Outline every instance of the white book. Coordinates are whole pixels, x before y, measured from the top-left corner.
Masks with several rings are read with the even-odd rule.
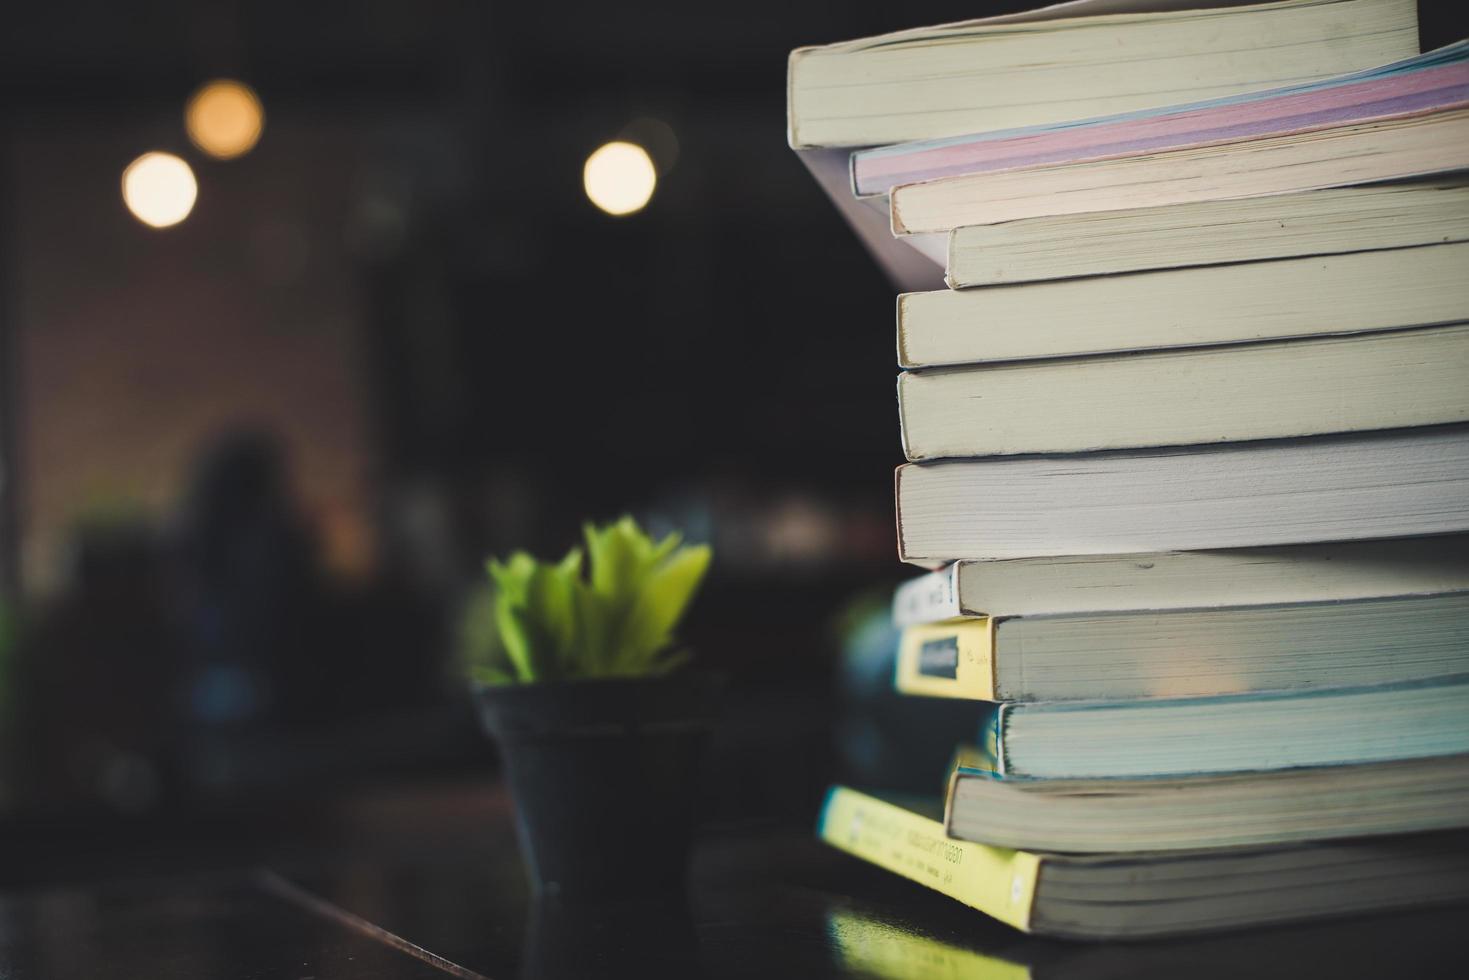
[[[1373,67],[1418,53],[1417,12],[1414,0],[1287,0],[1247,5],[1235,0],[1082,0],[1021,13],[921,28],[793,51],[788,68],[788,139],[793,147],[875,145],[1074,120],[1244,93]]]
[[[899,377],[898,392],[903,446],[909,460],[1209,444],[1469,422],[1469,322],[1444,327],[1221,347],[1210,347],[998,364],[905,373]]]
[[[1407,833],[1469,826],[1469,755],[1280,771],[1166,778],[1029,780],[996,778],[982,752],[962,752],[950,785],[945,817],[946,831],[954,838],[1008,848],[1075,853],[1135,852],[1249,846]]]
[[[970,617],[1203,608],[1278,603],[1302,603],[1363,599],[1395,595],[1424,595],[1469,590],[1469,535],[1445,535],[1429,537],[1190,552],[1160,552],[960,561],[902,584],[893,594],[893,623],[901,628]]]
[[[930,567],[957,560],[1235,548],[1469,532],[1469,426],[1452,426],[1347,436],[1065,456],[1004,457],[900,466],[895,475],[900,557]]]
[[[893,230],[900,234],[948,232],[958,227],[1046,216],[1138,208],[1276,194],[1422,176],[1469,169],[1469,109],[1457,102],[1443,109],[1312,130],[1126,156],[954,176],[895,187],[890,198]]]
[[[900,294],[897,304],[897,347],[900,366],[909,368],[1245,342],[1376,331],[1469,321],[1469,245],[1468,241],[1331,255],[1279,259],[960,290],[944,289]],[[1464,194],[1464,213],[1451,223],[1469,238],[1469,193]],[[1084,255],[1083,243],[1055,254]]]
[[[956,227],[947,242],[947,286],[957,289],[1241,262],[1370,251],[1469,240],[1469,181],[1460,175],[1447,178],[1313,190],[1272,196],[1032,218],[995,224]],[[1313,269],[1334,269],[1330,264],[1292,266],[1308,278]],[[1335,289],[1314,293],[1332,307],[1339,298]],[[1362,301],[1365,290],[1356,288],[1354,300]],[[1150,312],[1144,307],[1129,311],[1135,315]]]

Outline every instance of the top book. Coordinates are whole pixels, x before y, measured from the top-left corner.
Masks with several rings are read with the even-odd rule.
[[[1227,0],[1076,0],[1029,12],[910,30],[792,52],[788,72],[788,137],[793,148],[877,145],[946,137],[1109,115],[1239,94],[1362,70],[1418,53],[1416,0],[1291,0],[1245,5]]]

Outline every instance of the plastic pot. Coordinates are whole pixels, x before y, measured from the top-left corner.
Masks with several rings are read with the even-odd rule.
[[[694,674],[683,676],[483,687],[475,695],[481,721],[500,746],[514,800],[519,843],[538,894],[568,896],[662,895],[681,890],[697,812],[700,766],[722,689],[719,678]]]

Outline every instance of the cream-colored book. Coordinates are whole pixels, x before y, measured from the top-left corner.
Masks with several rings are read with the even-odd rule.
[[[1039,217],[1250,197],[1415,177],[1469,169],[1469,108],[1456,105],[1441,110],[1252,139],[1118,157],[954,176],[895,187],[890,198],[893,229],[898,234],[946,233],[958,227]]]
[[[1259,547],[1469,532],[1469,425],[1337,436],[1058,456],[1018,456],[904,465],[895,473],[900,557],[930,568],[956,560],[1088,555]]]
[[[1156,271],[964,290],[939,290],[901,294],[897,306],[897,347],[900,366],[909,368],[1245,342],[1388,330],[1469,321],[1469,243],[1464,242]],[[1469,198],[1461,229],[1469,236]]]
[[[1044,217],[955,228],[948,238],[946,285],[958,289],[1232,263],[1390,249],[1469,240],[1469,179],[1454,177],[1323,189],[1261,197]],[[1310,275],[1310,264],[1295,267]],[[1025,296],[1039,299],[1039,290]]]
[[[1286,438],[1469,422],[1469,322],[1445,327],[1222,347],[1210,347],[998,364],[905,373],[898,380],[903,446],[909,460],[1176,446]]]
[[[961,561],[903,583],[893,594],[893,622],[900,628],[974,617],[1183,609],[1286,603],[1323,602],[1469,591],[1469,535],[1454,534],[1427,537],[1204,551],[1178,551]]]
[[[1367,69],[1418,53],[1416,3],[1411,0],[1287,0],[1249,5],[1232,0],[1079,0],[1021,13],[915,29],[793,51],[788,70],[788,135],[792,147],[867,146],[1066,121],[1227,96]]]
[[[912,626],[902,630],[894,684],[901,693],[987,701],[1067,701],[1215,696],[1429,680],[1469,673],[1469,591],[1430,596],[1407,596],[1337,602],[1285,603],[1194,609],[1117,611],[1019,616],[1002,614]]]

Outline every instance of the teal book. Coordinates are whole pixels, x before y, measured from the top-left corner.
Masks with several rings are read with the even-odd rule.
[[[1002,776],[1056,779],[1136,778],[1303,768],[1428,758],[1469,752],[1469,674],[1409,683],[1212,697],[1064,702],[1002,702],[987,713],[979,741],[993,754],[995,772]]]

